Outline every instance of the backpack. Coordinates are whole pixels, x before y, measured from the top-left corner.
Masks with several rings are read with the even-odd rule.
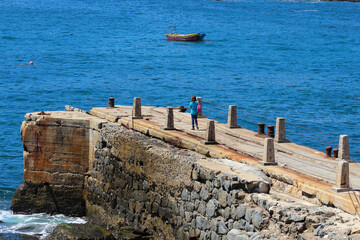
[[[202,109],[202,108],[200,104],[198,104],[197,109],[197,113],[201,113]]]

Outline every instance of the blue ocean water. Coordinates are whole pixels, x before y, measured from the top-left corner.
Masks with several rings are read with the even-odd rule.
[[[246,0],[240,1],[178,0],[110,0],[106,1],[84,0],[2,0],[0,4],[0,112],[0,209],[8,211],[13,193],[23,178],[22,146],[19,131],[25,113],[46,110],[63,110],[65,104],[88,110],[95,106],[106,106],[108,97],[115,97],[115,104],[132,104],[133,96],[141,97],[143,105],[170,106],[188,105],[191,95],[202,96],[204,101],[204,112],[209,117],[225,123],[228,104],[233,104],[238,106],[239,124],[257,132],[257,121],[273,124],[276,117],[286,117],[286,122],[306,127],[288,126],[287,138],[295,142],[324,151],[326,146],[337,147],[339,134],[349,134],[352,159],[360,160],[359,100],[360,90],[360,4],[345,2],[295,1],[272,1]],[[197,43],[168,42],[164,36],[170,24],[175,24],[179,33],[206,32],[205,42]]]

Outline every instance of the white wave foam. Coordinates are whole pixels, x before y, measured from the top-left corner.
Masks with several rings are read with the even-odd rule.
[[[74,223],[83,224],[87,222],[84,219],[76,217],[67,217],[63,215],[59,215],[37,214],[28,215],[18,214],[13,214],[12,211],[4,210],[0,210],[0,221],[3,221],[0,224],[0,233],[13,233],[33,235],[39,236],[41,240],[42,239],[49,235],[58,224],[63,223]]]

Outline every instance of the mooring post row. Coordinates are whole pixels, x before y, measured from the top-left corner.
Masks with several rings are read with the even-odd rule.
[[[331,158],[331,151],[333,151],[333,157],[340,160],[344,160],[350,162],[355,162],[350,160],[349,145],[349,139],[348,135],[340,135],[339,140],[339,149],[334,149],[330,146],[326,146],[326,156]],[[274,125],[267,125],[268,129],[268,134],[267,134],[270,138],[274,138],[275,142],[279,143],[283,142],[287,142],[285,135],[285,118],[280,117],[276,119],[276,129]],[[241,127],[237,124],[237,109],[236,105],[229,105],[228,117],[227,126],[230,128],[237,128]],[[208,125],[206,131],[206,138],[205,142],[208,144],[216,143],[215,138],[215,124],[213,120],[209,120]],[[141,97],[134,97],[133,104],[133,108],[132,119],[142,119],[141,102]],[[168,107],[166,114],[166,126],[162,129],[169,130],[175,130],[174,121],[173,108]],[[262,123],[258,123],[258,135],[265,135],[265,123],[261,122]],[[115,108],[115,97],[108,97],[108,108]],[[202,112],[203,108],[202,97],[197,97],[198,104],[200,104],[202,110],[198,113],[198,117],[205,117]],[[264,145],[268,145],[272,143],[267,143]]]

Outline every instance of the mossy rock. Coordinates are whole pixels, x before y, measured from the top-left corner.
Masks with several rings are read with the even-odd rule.
[[[98,225],[93,224],[89,223],[83,224],[68,224],[62,223],[55,228],[52,234],[45,238],[47,240],[107,240],[111,240],[115,239],[124,240],[147,240],[154,239],[148,233],[142,232],[135,228],[131,227],[120,227],[113,230],[113,233]]]
[[[46,239],[50,240],[110,240],[115,239],[109,231],[102,227],[97,225],[87,223],[85,224],[68,224],[62,223],[55,228],[52,234],[47,237],[46,238]]]
[[[121,227],[115,230],[114,231],[114,236],[115,234],[117,239],[126,240],[149,240],[154,239],[149,233],[143,232],[138,230],[138,229],[131,227],[127,227],[123,226],[125,227]]]

